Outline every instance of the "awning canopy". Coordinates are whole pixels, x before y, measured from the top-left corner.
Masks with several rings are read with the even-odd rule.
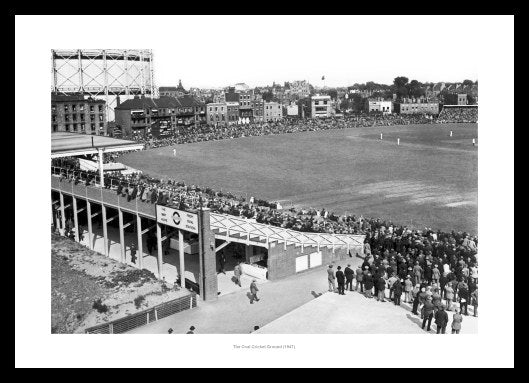
[[[133,150],[140,150],[144,148],[144,145],[133,141],[112,138],[104,136],[80,134],[64,132],[51,133],[51,158],[57,158],[93,154],[98,154],[98,149],[102,149],[104,153],[117,152]]]

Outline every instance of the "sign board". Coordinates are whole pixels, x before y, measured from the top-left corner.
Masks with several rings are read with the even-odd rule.
[[[163,224],[187,231],[192,232],[198,234],[198,214],[188,212],[161,205],[156,205],[156,212],[157,222]]]
[[[319,252],[314,252],[310,254],[309,253],[310,261],[310,268],[311,268],[323,265],[322,264],[322,255],[321,251]]]
[[[300,256],[295,259],[296,266],[295,271],[298,272],[308,269],[308,255],[302,255],[304,256]]]

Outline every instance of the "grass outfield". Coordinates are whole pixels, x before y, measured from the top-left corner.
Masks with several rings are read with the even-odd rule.
[[[179,145],[126,154],[120,159],[124,163],[154,176],[183,180],[187,183],[229,191],[242,195],[283,202],[284,206],[324,207],[337,213],[352,213],[382,218],[419,228],[430,227],[434,229],[467,231],[477,235],[477,190],[478,150],[472,144],[472,137],[477,139],[478,129],[477,124],[438,124],[346,129],[244,138]],[[173,157],[173,148],[177,148],[177,156]],[[453,137],[449,137],[449,130],[453,130]],[[395,143],[400,136],[400,147]]]

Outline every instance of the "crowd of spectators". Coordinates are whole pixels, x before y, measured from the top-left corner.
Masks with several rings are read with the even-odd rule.
[[[478,107],[473,107],[463,106],[459,107],[456,106],[444,107],[438,117],[436,123],[476,123],[478,120]]]
[[[202,187],[195,185],[186,185],[183,181],[165,180],[151,177],[143,173],[133,173],[125,175],[119,172],[105,172],[104,188],[113,190],[118,194],[130,201],[136,199],[145,203],[156,203],[174,207],[182,210],[196,209],[201,206],[210,208],[214,212],[232,215],[271,225],[303,232],[314,232],[340,234],[368,234],[368,238],[372,238],[377,241],[393,242],[399,246],[424,235],[405,226],[398,226],[391,222],[383,221],[377,218],[366,218],[354,215],[338,215],[325,209],[303,208],[294,208],[284,209],[277,203],[251,197],[247,200],[243,197],[235,195],[229,192],[214,190],[208,187]],[[55,172],[60,169],[61,175],[76,183],[95,184],[99,176],[97,172],[81,171],[78,162],[75,158],[51,160]],[[381,232],[381,226],[388,229]],[[439,236],[444,235],[438,231]]]
[[[367,256],[362,267],[355,273],[356,289],[370,297],[374,294],[380,300],[385,301],[385,295],[379,292],[389,290],[390,299],[400,306],[400,296],[404,294],[406,302],[413,304],[412,314],[420,315],[429,331],[432,318],[439,316],[445,317],[444,310],[461,309],[461,314],[468,315],[468,304],[472,304],[477,316],[477,237],[465,232],[446,232],[427,228],[419,230],[384,220],[353,215],[337,215],[324,209],[282,209],[278,204],[251,197],[248,201],[231,193],[214,190],[171,180],[163,180],[140,173],[124,175],[119,172],[105,174],[104,187],[113,191],[130,201],[136,199],[144,203],[156,203],[184,210],[196,209],[202,206],[210,208],[214,212],[231,215],[262,223],[298,231],[343,234],[365,234],[364,252]],[[81,171],[76,158],[51,160],[53,164],[69,182],[91,184],[96,183],[98,173]],[[442,321],[438,328],[443,332]]]
[[[241,124],[234,124],[227,126],[200,125],[187,127],[170,138],[162,138],[156,139],[140,138],[135,140],[145,144],[147,148],[153,148],[180,144],[245,137],[302,132],[363,127],[400,125],[421,124],[433,123],[434,119],[421,115],[403,115],[362,114],[353,116],[333,117],[322,119],[286,119],[276,122]]]
[[[455,311],[452,320],[452,333],[458,333],[461,329],[462,315],[469,315],[469,305],[473,306],[473,315],[478,316],[478,274],[477,239],[465,233],[452,233],[435,232],[428,229],[420,233],[406,230],[401,227],[396,228],[380,221],[377,225],[371,225],[375,230],[367,233],[364,248],[366,256],[363,263],[355,270],[348,266],[344,272],[334,272],[331,265],[328,270],[329,288],[335,290],[334,280],[338,278],[338,293],[343,294],[346,289],[364,294],[368,298],[375,298],[381,302],[391,301],[396,305],[401,305],[401,299],[410,304],[412,314],[422,317],[422,328],[431,331],[431,324],[434,317],[438,333],[445,333],[448,322],[448,315],[445,311]]]
[[[363,264],[354,274],[356,288],[371,298],[373,289],[379,300],[385,300],[385,295],[379,292],[389,288],[389,297],[398,305],[403,293],[406,302],[413,304],[412,312],[417,316],[420,308],[424,327],[427,323],[429,331],[432,319],[445,309],[460,308],[462,314],[467,315],[469,301],[474,305],[474,315],[477,315],[477,237],[464,232],[419,230],[396,224],[390,221],[353,215],[337,215],[324,209],[298,208],[283,209],[279,204],[252,197],[248,200],[234,194],[172,180],[159,179],[141,173],[123,174],[119,172],[106,172],[104,186],[130,201],[136,199],[144,203],[156,203],[184,210],[196,209],[201,206],[210,208],[214,212],[236,216],[256,222],[304,232],[365,235],[364,252],[367,256]],[[392,115],[359,115],[350,117],[321,120],[288,120],[271,123],[224,126],[202,126],[192,127],[170,139],[144,140],[148,147],[157,147],[177,144],[251,136],[361,127],[432,123],[437,122],[477,122],[477,108],[444,108],[437,120],[417,115],[406,116]],[[97,183],[98,172],[80,171],[77,158],[53,159],[51,164],[61,170],[60,174],[71,182],[90,184]],[[113,154],[109,159],[114,162],[121,154]],[[438,327],[444,331],[441,320]]]

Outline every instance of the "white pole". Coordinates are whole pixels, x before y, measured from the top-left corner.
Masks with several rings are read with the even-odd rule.
[[[185,272],[184,251],[184,236],[182,230],[178,231],[179,252],[180,274],[180,282],[181,288],[185,288]]]
[[[141,218],[138,213],[136,216],[137,224],[137,240],[138,244],[137,248],[138,254],[138,259],[139,263],[138,264],[140,269],[143,269],[143,250],[142,235],[142,231]]]
[[[380,138],[382,141],[383,137],[383,135],[381,132],[380,134]]]
[[[400,138],[398,138],[397,141],[397,145],[400,145]]]
[[[103,173],[104,175],[103,166],[103,150],[100,148],[98,149],[99,165],[100,181],[100,185],[102,189],[104,186],[104,182]]]
[[[475,138],[473,138],[472,141],[473,146],[475,146]]]
[[[453,135],[453,131],[451,129],[450,133],[450,137],[454,136]]]
[[[161,224],[157,223],[157,235],[156,233],[157,239],[157,267],[158,279],[162,279],[163,256],[162,243],[161,239],[162,235]]]

